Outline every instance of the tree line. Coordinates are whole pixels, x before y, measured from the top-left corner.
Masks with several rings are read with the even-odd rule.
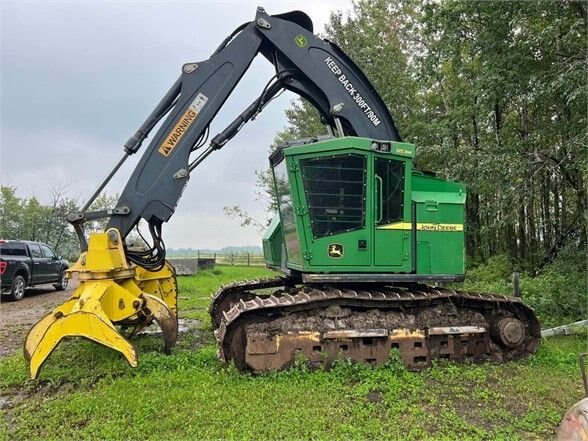
[[[586,181],[588,36],[587,3],[571,1],[506,2],[502,1],[474,1],[446,2],[402,0],[358,0],[349,11],[332,13],[322,36],[338,44],[367,75],[386,103],[404,140],[417,145],[416,169],[436,172],[440,177],[467,183],[467,254],[471,261],[484,261],[497,254],[504,254],[524,269],[536,273],[566,245],[585,250],[587,231]],[[286,113],[288,126],[276,136],[276,144],[289,140],[324,133],[318,113],[307,101],[294,100]],[[260,172],[259,184],[269,195],[273,194],[268,173]]]
[[[72,260],[76,260],[80,252],[79,241],[73,229],[66,219],[68,213],[79,211],[81,205],[78,200],[67,196],[67,187],[56,187],[52,189],[50,203],[42,203],[36,196],[24,197],[18,196],[16,187],[10,186],[0,186],[0,239],[17,240],[27,240],[43,242],[52,247],[57,254]],[[97,198],[91,208],[97,210],[113,207],[118,199],[118,196],[103,194]],[[94,231],[101,231],[104,227],[105,221],[86,222],[85,228],[87,233]]]

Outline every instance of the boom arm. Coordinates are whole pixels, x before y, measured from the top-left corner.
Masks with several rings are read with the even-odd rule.
[[[82,239],[81,224],[86,220],[101,216],[110,216],[108,228],[116,227],[124,239],[142,218],[149,223],[155,244],[148,254],[137,255],[127,252],[130,259],[144,266],[149,261],[160,267],[165,253],[159,236],[162,223],[167,221],[174,212],[192,170],[212,152],[220,148],[228,141],[282,89],[290,90],[305,98],[316,107],[325,123],[340,136],[351,135],[396,141],[400,140],[392,118],[383,101],[363,73],[335,44],[314,35],[310,17],[299,11],[271,16],[259,7],[254,21],[243,24],[228,37],[208,60],[184,65],[180,77],[138,131],[125,145],[125,155],[95,193],[95,197],[128,156],[138,151],[143,141],[159,120],[168,115],[146,150],[123,191],[115,209],[99,213],[85,213],[92,200],[78,213],[70,217]],[[203,146],[211,122],[259,52],[275,66],[276,74],[260,96],[223,131],[214,137],[207,148],[191,161],[191,153]]]

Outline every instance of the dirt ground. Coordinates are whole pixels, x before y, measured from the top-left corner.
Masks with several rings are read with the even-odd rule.
[[[30,328],[40,319],[56,306],[64,302],[70,295],[78,284],[70,280],[67,291],[56,291],[52,285],[42,285],[27,289],[24,298],[19,301],[10,301],[6,296],[2,296],[0,300],[0,357],[11,355],[15,352],[21,350],[25,336]]]

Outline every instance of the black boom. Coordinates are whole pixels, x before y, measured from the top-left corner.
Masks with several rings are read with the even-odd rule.
[[[330,133],[396,141],[400,140],[392,118],[385,104],[363,73],[335,44],[313,35],[312,20],[300,10],[270,17],[262,8],[258,8],[255,20],[240,26],[225,40],[208,60],[184,64],[182,74],[141,127],[126,143],[124,156],[80,212],[70,215],[70,220],[76,227],[84,248],[85,240],[81,226],[85,220],[101,217],[109,217],[108,228],[116,227],[124,238],[143,219],[149,223],[154,240],[153,249],[138,256],[128,251],[128,258],[143,266],[158,267],[163,263],[165,252],[160,236],[161,224],[169,219],[174,212],[191,172],[211,153],[224,145],[279,92],[285,89],[296,93],[311,102],[319,112]],[[207,141],[209,125],[259,52],[275,66],[276,73],[257,99],[224,130],[213,138],[207,147],[191,159],[192,153],[202,148]],[[89,205],[128,156],[138,151],[142,142],[154,127],[167,113],[167,117],[147,148],[127,183],[115,208],[102,212],[87,212]]]

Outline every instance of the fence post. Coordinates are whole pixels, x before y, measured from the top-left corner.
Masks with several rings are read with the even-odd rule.
[[[247,266],[250,266],[250,255],[251,254],[247,253]]]
[[[214,260],[215,265],[216,263],[216,254],[215,252],[213,256]]]
[[[519,277],[519,273],[517,272],[513,272],[512,276],[513,294],[514,297],[520,298],[520,290]]]
[[[200,251],[198,248],[197,253],[197,257],[199,261],[200,258]]]
[[[233,253],[231,253],[230,258],[231,265],[234,265],[234,258]]]

